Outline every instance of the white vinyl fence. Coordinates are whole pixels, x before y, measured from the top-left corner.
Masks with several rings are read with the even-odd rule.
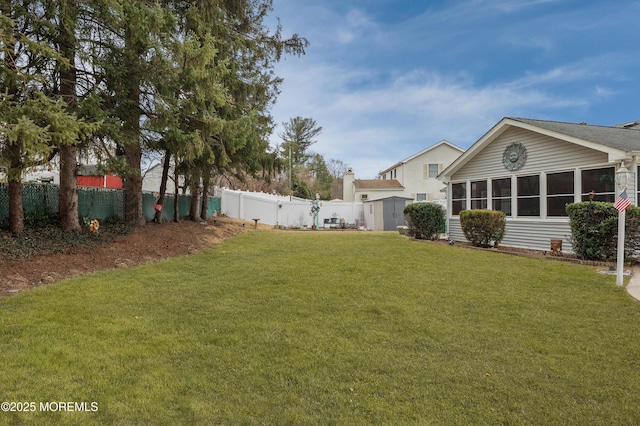
[[[312,227],[314,218],[311,214],[312,200],[306,200],[298,198],[257,192],[248,192],[225,189],[218,189],[216,196],[221,197],[221,213],[230,217],[248,221],[258,219],[261,224],[288,227]],[[319,227],[339,227],[342,222],[345,226],[359,228],[368,226],[364,221],[363,203],[359,202],[327,201],[320,201],[320,209],[318,215]]]

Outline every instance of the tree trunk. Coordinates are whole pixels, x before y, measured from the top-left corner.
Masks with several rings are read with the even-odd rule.
[[[125,202],[125,222],[128,226],[137,227],[144,224],[144,218],[142,208],[142,192],[141,159],[142,155],[141,142],[141,130],[140,121],[142,113],[141,108],[141,64],[144,60],[146,49],[142,40],[146,37],[139,34],[135,24],[137,11],[125,10],[125,23],[123,57],[123,65],[125,72],[122,78],[124,99],[122,104],[118,109],[118,114],[122,122],[122,139],[121,143],[124,153],[125,161],[127,168],[124,178]],[[127,13],[132,13],[134,17],[129,17]]]
[[[58,42],[61,55],[69,61],[69,66],[60,66],[60,97],[67,103],[69,112],[73,112],[77,101],[76,86],[77,75],[75,65],[75,35],[76,9],[75,0],[64,0],[60,1],[59,31]],[[60,175],[59,204],[60,224],[63,231],[68,232],[79,231],[81,228],[78,209],[78,195],[76,175],[77,161],[77,145],[61,145],[60,150]]]
[[[60,223],[62,230],[66,232],[78,231],[82,228],[79,221],[78,200],[78,193],[76,177],[77,155],[77,146],[63,146],[60,150],[60,176],[59,203]]]
[[[159,211],[157,207],[155,211],[154,221],[161,224],[163,215],[162,212],[162,208],[164,205],[165,200],[168,177],[170,167],[171,151],[167,148],[164,158],[163,168],[160,187],[159,192],[159,198],[156,204],[161,207]]]
[[[179,184],[177,166],[177,158],[176,160],[176,165],[174,169],[174,182],[175,186],[174,195],[174,222],[178,223],[179,221]]]
[[[22,184],[21,179],[22,167],[19,162],[19,155],[21,151],[21,145],[18,143],[11,145],[6,149],[13,155],[12,163],[8,171],[8,186],[9,208],[9,228],[11,233],[15,235],[20,235],[24,230],[24,215],[22,199]]]
[[[128,226],[137,227],[144,225],[144,219],[142,209],[142,178],[140,173],[141,155],[141,149],[139,144],[130,143],[124,146],[125,158],[127,166],[127,172],[124,180],[125,200],[125,222]]]
[[[144,219],[142,209],[142,178],[140,168],[141,164],[142,150],[140,144],[140,137],[141,133],[140,122],[140,111],[139,107],[140,99],[140,94],[139,81],[134,78],[129,78],[127,85],[127,96],[129,103],[126,108],[122,108],[124,114],[123,121],[124,142],[122,148],[124,155],[127,168],[124,179],[123,185],[125,193],[125,222],[128,226],[137,227],[144,224]]]
[[[209,195],[208,197],[210,179],[205,177],[204,179],[203,177],[203,190],[202,194],[201,213],[200,217],[201,219],[206,221],[208,219],[209,213],[208,214]]]
[[[193,180],[191,186],[190,209],[189,216],[190,220],[195,221],[199,221],[199,190],[200,176],[198,172],[194,172]]]
[[[21,160],[22,148],[22,142],[19,140],[5,147],[5,155],[9,160],[9,167],[7,171],[8,182],[9,214],[9,228],[11,233],[15,235],[21,234],[24,229],[24,215],[22,199],[22,172],[24,167]],[[11,78],[7,78],[4,83],[8,95],[16,96],[18,92],[15,79]],[[4,1],[0,3],[0,13],[11,16],[11,6],[9,2]],[[11,55],[5,53],[3,65],[10,69],[14,68]],[[6,51],[11,52],[15,49],[15,43],[11,42],[6,44]]]

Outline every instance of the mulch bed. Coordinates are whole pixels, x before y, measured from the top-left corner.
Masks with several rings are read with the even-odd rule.
[[[467,242],[459,242],[455,241],[453,245],[475,250],[485,251],[512,255],[516,256],[545,259],[552,261],[559,261],[579,264],[591,266],[615,266],[615,262],[597,261],[582,259],[573,254],[567,253],[554,254],[549,250],[541,250],[512,247],[500,245],[495,248],[488,248],[476,247]],[[450,244],[450,242],[446,240],[440,240],[436,241],[429,241],[437,244]],[[427,241],[429,240],[415,240],[418,241]]]

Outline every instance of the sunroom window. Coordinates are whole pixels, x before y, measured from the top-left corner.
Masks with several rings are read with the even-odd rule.
[[[589,201],[589,192],[595,191],[595,201],[610,202],[614,202],[615,198],[615,171],[614,167],[608,167],[604,168],[583,170],[581,174],[581,197],[582,201]]]
[[[467,209],[466,208],[466,183],[456,183],[452,185],[452,215],[459,215],[460,211]]]
[[[492,179],[492,209],[504,212],[506,216],[511,216],[512,212],[511,187],[511,178],[504,178],[500,179]]]
[[[482,180],[478,181],[471,182],[471,209],[487,209],[487,180]]]
[[[547,174],[547,216],[552,217],[556,217],[567,216],[566,205],[574,202],[574,174],[573,170],[568,172],[553,173]]]
[[[530,176],[517,177],[517,212],[518,216],[540,216],[540,175],[534,175]]]

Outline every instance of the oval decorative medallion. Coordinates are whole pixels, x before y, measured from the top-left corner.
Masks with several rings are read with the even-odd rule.
[[[503,156],[503,163],[506,169],[512,171],[516,171],[520,169],[525,163],[527,158],[527,151],[524,145],[520,143],[513,143],[505,149]]]

